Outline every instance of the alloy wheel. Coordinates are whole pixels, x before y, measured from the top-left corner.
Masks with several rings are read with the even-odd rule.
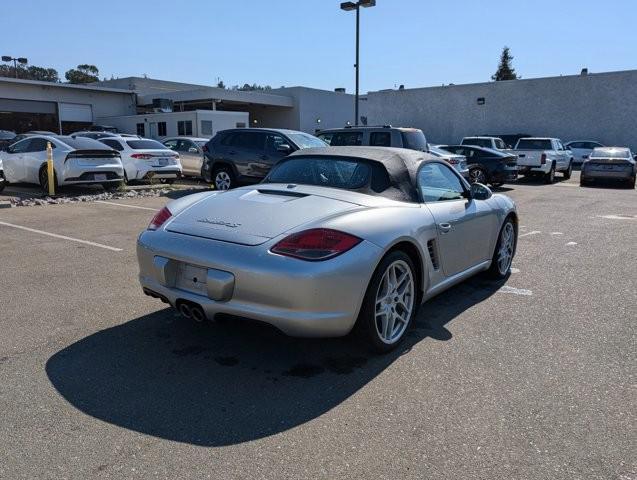
[[[485,183],[486,177],[485,173],[481,170],[481,169],[477,168],[470,171],[470,177],[471,183]]]
[[[231,185],[231,177],[227,172],[222,170],[217,172],[215,176],[215,188],[218,190],[228,190]]]
[[[392,344],[400,340],[408,325],[411,318],[414,305],[414,281],[411,269],[404,260],[396,260],[388,266],[380,282],[375,301],[375,319],[376,331],[380,340],[387,344]]]
[[[500,238],[500,246],[497,260],[499,273],[502,275],[506,275],[510,268],[512,262],[513,256],[515,234],[513,225],[510,221],[505,224],[502,230]]]

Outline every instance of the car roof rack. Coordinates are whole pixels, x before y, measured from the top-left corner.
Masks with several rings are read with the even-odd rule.
[[[383,125],[347,125],[343,127],[345,128],[393,128],[391,124],[385,124]]]

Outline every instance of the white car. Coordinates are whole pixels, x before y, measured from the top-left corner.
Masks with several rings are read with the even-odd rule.
[[[472,137],[464,137],[461,142],[461,145],[466,146],[476,146],[485,148],[489,148],[493,150],[506,150],[507,146],[502,139],[498,137],[484,136],[476,136]]]
[[[455,168],[465,179],[469,179],[469,171],[467,167],[467,160],[465,156],[453,153],[443,149],[439,146],[429,144],[429,153],[435,156],[444,160]]]
[[[210,139],[197,137],[169,137],[162,141],[163,145],[178,153],[180,157],[184,175],[193,176],[202,176],[202,169],[204,158],[204,152],[203,148]]]
[[[158,179],[163,183],[172,183],[178,178],[182,176],[182,168],[179,155],[155,140],[150,139],[118,136],[98,139],[100,142],[119,152],[121,155],[126,181]]]
[[[570,141],[564,145],[566,148],[570,149],[573,155],[573,160],[574,164],[580,164],[590,157],[592,151],[596,148],[604,147],[604,145],[596,141],[586,140],[578,140],[574,141]]]
[[[4,189],[6,185],[6,181],[4,176],[3,165],[1,158],[0,159],[0,191],[1,193]]]
[[[531,137],[519,139],[514,149],[505,151],[517,155],[518,173],[524,175],[542,174],[546,183],[553,183],[555,180],[555,172],[562,172],[563,177],[566,181],[571,177],[573,166],[573,156],[572,152],[564,147],[560,139],[556,138],[542,137]]]
[[[0,152],[6,183],[27,183],[38,184],[48,193],[47,152],[47,144],[51,142],[56,185],[89,184],[100,184],[107,189],[116,187],[122,182],[124,173],[120,154],[108,148],[99,142],[88,138],[73,138],[69,136],[47,135],[33,135],[12,144],[5,151]]]

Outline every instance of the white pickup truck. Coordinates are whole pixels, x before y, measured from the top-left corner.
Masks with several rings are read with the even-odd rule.
[[[568,149],[564,147],[560,139],[543,137],[520,138],[515,147],[511,152],[517,156],[518,173],[522,175],[542,174],[546,183],[553,183],[555,180],[555,172],[562,172],[564,179],[569,179],[572,173],[573,163],[573,153]]]
[[[471,146],[475,146],[493,149],[494,150],[506,150],[507,147],[503,140],[497,137],[483,136],[474,136],[472,137],[464,137],[461,142],[461,145]]]

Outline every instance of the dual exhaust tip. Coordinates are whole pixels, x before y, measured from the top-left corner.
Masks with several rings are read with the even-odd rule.
[[[198,323],[200,323],[206,320],[206,316],[201,306],[190,302],[180,301],[177,308],[180,314],[186,318],[191,319]]]

